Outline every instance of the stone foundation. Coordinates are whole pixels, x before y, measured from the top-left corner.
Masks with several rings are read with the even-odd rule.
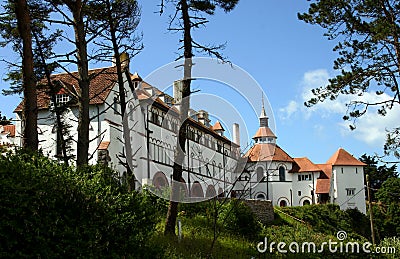
[[[251,208],[251,209],[258,219],[263,223],[267,223],[274,220],[274,211],[271,200],[260,200],[250,199],[248,200],[244,200],[244,203]]]

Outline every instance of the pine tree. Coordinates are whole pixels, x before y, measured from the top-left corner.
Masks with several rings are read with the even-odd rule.
[[[38,149],[37,113],[36,78],[34,72],[34,63],[32,39],[32,22],[30,6],[28,4],[26,0],[16,0],[14,1],[7,1],[2,6],[5,12],[1,15],[2,20],[0,23],[0,32],[3,39],[2,45],[10,44],[11,42],[14,51],[18,52],[21,58],[21,64],[18,69],[10,72],[7,79],[11,80],[16,90],[23,92],[24,96],[23,113],[22,117],[23,121],[22,143],[24,148],[34,150]]]
[[[127,120],[126,113],[134,111],[127,111],[127,101],[125,95],[125,90],[124,75],[126,76],[128,84],[132,83],[130,80],[129,63],[131,58],[135,56],[144,46],[140,44],[141,37],[136,35],[136,30],[140,20],[140,9],[136,0],[118,0],[114,1],[106,0],[99,0],[91,6],[97,10],[91,15],[94,29],[101,31],[100,35],[95,44],[99,46],[99,50],[96,56],[99,61],[108,60],[111,55],[115,58],[115,62],[117,78],[119,103],[120,111],[114,111],[121,116],[123,140],[121,139],[124,149],[118,157],[119,161],[126,169],[128,186],[129,190],[135,190],[134,177],[130,162],[128,160],[132,161],[133,154],[130,139],[130,131]],[[130,85],[130,89],[135,96],[134,86]]]
[[[201,14],[213,15],[216,8],[221,8],[226,12],[233,10],[239,0],[181,0],[179,1],[171,1],[176,8],[176,14],[170,23],[172,25],[180,12],[180,17],[178,23],[178,28],[170,28],[170,30],[179,31],[183,32],[183,54],[178,58],[184,58],[184,67],[182,83],[182,99],[180,105],[179,125],[180,125],[174,157],[171,198],[169,203],[166,221],[166,225],[164,233],[167,235],[175,235],[175,230],[178,208],[178,202],[173,198],[178,196],[177,192],[180,190],[179,186],[182,176],[182,166],[185,155],[186,132],[191,89],[190,88],[192,77],[192,58],[194,55],[194,51],[204,52],[223,60],[223,56],[217,51],[223,46],[206,46],[195,41],[191,34],[192,30],[208,22],[206,18]],[[164,1],[161,1],[160,15],[165,10]]]
[[[378,167],[378,162],[376,158],[364,154],[360,157],[360,161],[366,164],[367,165],[364,169],[364,173],[369,176],[370,187],[372,188],[371,195],[371,200],[373,201],[377,201],[375,197],[375,193],[379,190],[384,182],[390,178],[394,178],[398,177],[397,167],[396,164],[393,165],[389,167],[386,165],[379,165]]]
[[[399,87],[400,65],[400,5],[398,1],[390,0],[368,0],[364,1],[348,0],[320,0],[312,2],[307,13],[298,14],[298,18],[308,23],[318,25],[326,31],[325,36],[330,40],[339,41],[334,49],[339,55],[334,64],[334,69],[339,70],[340,74],[329,80],[329,84],[312,90],[315,97],[306,102],[306,106],[312,106],[327,99],[334,100],[340,95],[356,94],[361,96],[365,93],[375,93],[377,97],[384,96],[384,100],[375,102],[361,101],[353,101],[347,104],[349,112],[342,119],[354,121],[350,128],[355,129],[354,123],[356,119],[365,114],[368,108],[374,106],[378,107],[378,113],[385,116],[389,110],[400,105],[400,91]],[[400,159],[400,127],[388,130],[386,143],[383,151],[388,155],[392,154]]]

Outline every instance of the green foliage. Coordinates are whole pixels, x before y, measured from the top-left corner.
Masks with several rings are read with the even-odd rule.
[[[6,116],[2,116],[1,111],[0,112],[0,126],[3,125],[7,125],[11,124],[11,119],[7,119],[7,118]]]
[[[203,215],[198,215],[193,217],[183,216],[178,216],[182,223],[182,239],[168,235],[166,237],[163,233],[163,223],[160,227],[159,230],[151,239],[151,245],[152,249],[157,249],[162,256],[157,258],[249,258],[257,256],[258,252],[251,241],[239,235],[223,230],[219,233],[213,248],[211,249],[214,234],[212,225],[209,224],[209,220]]]
[[[191,204],[180,204],[180,215],[186,218],[193,218],[201,216],[205,221],[205,225],[211,228],[214,228],[215,219],[216,218],[216,226],[218,230],[228,231],[230,233],[235,235],[244,236],[248,238],[256,238],[261,228],[254,214],[249,207],[239,200],[232,199],[228,201],[216,201],[212,200]]]
[[[393,203],[386,205],[379,203],[373,206],[372,208],[374,220],[374,226],[376,231],[377,239],[381,240],[387,237],[398,237],[400,232],[400,209],[399,204]]]
[[[99,166],[89,166],[76,171],[72,168],[60,165],[40,155],[17,152],[16,156],[0,157],[0,191],[1,195],[0,204],[1,215],[0,226],[0,257],[42,257],[46,258],[67,257],[137,257],[150,256],[151,250],[147,250],[147,241],[155,226],[155,212],[150,201],[147,197],[135,192],[129,193],[114,177],[114,172],[107,168]]]
[[[383,238],[390,237],[398,237],[400,232],[400,178],[390,178],[384,182],[381,188],[376,194],[376,196],[379,201],[376,205],[375,203],[372,210],[374,218],[375,226],[377,230],[378,238],[382,240]]]
[[[52,73],[57,66],[57,62],[49,61],[54,58],[53,47],[59,42],[62,31],[58,29],[54,29],[51,24],[47,24],[43,21],[50,19],[50,15],[54,12],[53,6],[54,2],[50,3],[46,1],[31,0],[27,2],[29,9],[31,21],[31,30],[34,70],[36,81],[40,79],[44,78],[46,69]],[[3,47],[10,45],[19,58],[18,62],[21,62],[22,54],[22,43],[20,34],[17,27],[17,22],[15,12],[15,5],[13,1],[3,1],[0,7],[0,46]],[[2,89],[4,95],[18,94],[23,91],[22,84],[22,80],[23,78],[21,66],[10,62],[5,61],[9,66],[9,71],[6,72],[5,80],[10,82],[10,89]],[[44,59],[48,62],[47,64],[42,60]]]
[[[381,248],[383,247],[386,248],[394,249],[394,254],[393,252],[391,253],[382,254],[380,255],[381,257],[392,258],[394,259],[399,257],[400,251],[400,239],[395,237],[390,237],[392,238],[386,238],[381,241],[378,246]],[[393,251],[392,249],[391,251]]]
[[[191,218],[196,216],[197,215],[201,215],[211,219],[211,216],[214,210],[213,208],[214,206],[214,201],[212,200],[208,200],[210,201],[206,201],[195,203],[182,203],[179,205],[179,209],[181,214]]]
[[[239,200],[234,199],[223,205],[219,213],[218,218],[218,222],[225,228],[232,233],[251,238],[257,237],[260,230],[260,226],[254,214],[249,207]]]
[[[281,208],[282,211],[288,214],[304,221],[312,227],[313,231],[329,235],[336,235],[337,231],[343,230],[347,232],[350,238],[359,239],[368,238],[370,237],[369,222],[368,217],[360,212],[356,209],[349,209],[345,211],[340,210],[339,205],[328,204],[326,205],[314,205],[298,207],[289,207]]]
[[[377,201],[375,194],[376,190],[380,189],[382,185],[387,179],[392,178],[396,178],[398,175],[397,168],[396,164],[395,164],[390,167],[388,167],[385,165],[378,166],[378,162],[375,157],[368,156],[364,154],[360,157],[360,161],[368,165],[364,167],[364,173],[369,176],[370,187],[372,188],[371,193],[371,200],[373,201]]]
[[[383,183],[382,187],[376,194],[378,200],[386,204],[395,203],[400,204],[400,178],[389,178]]]

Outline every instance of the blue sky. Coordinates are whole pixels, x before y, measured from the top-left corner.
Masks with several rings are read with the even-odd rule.
[[[334,102],[323,103],[310,109],[302,105],[311,96],[309,90],[326,83],[328,78],[335,74],[332,67],[336,55],[332,50],[335,43],[326,39],[321,28],[307,24],[297,19],[297,13],[307,11],[309,2],[294,0],[261,0],[245,1],[241,0],[233,12],[226,14],[218,10],[205,27],[196,31],[192,34],[197,41],[206,44],[217,44],[226,43],[226,47],[222,52],[230,61],[249,73],[263,89],[271,105],[276,125],[275,133],[278,137],[277,143],[292,157],[302,157],[306,156],[316,163],[324,163],[341,146],[356,157],[366,154],[382,153],[385,127],[394,126],[400,115],[399,109],[390,112],[387,117],[382,118],[372,111],[358,121],[356,131],[350,131],[342,119],[346,111],[345,103],[351,100],[350,97],[343,97]],[[137,72],[143,77],[160,67],[175,60],[177,56],[180,34],[167,32],[168,22],[168,13],[172,12],[171,6],[167,6],[167,13],[161,16],[157,13],[159,1],[140,1],[142,5],[142,15],[140,29],[143,33],[144,50],[131,60],[131,72]],[[18,97],[8,97],[0,96],[0,110],[8,116],[13,116],[12,111],[18,102]],[[249,115],[244,111],[243,115],[250,137],[254,134],[259,125],[255,114]],[[214,89],[216,94],[231,103],[237,110],[241,111],[241,103],[233,101],[235,97],[227,92]],[[255,110],[259,114],[261,107],[261,95],[251,102],[256,104]],[[0,53],[1,58],[13,59],[12,53],[6,49]],[[0,75],[4,77],[5,65],[0,63]],[[9,88],[8,83],[0,81],[0,89]],[[203,90],[200,81],[194,83],[194,87]],[[376,100],[374,95],[365,95],[370,100]]]

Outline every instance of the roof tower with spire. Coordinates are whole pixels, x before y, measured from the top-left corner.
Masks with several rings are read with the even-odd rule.
[[[277,137],[275,135],[269,127],[269,123],[268,122],[269,118],[266,114],[264,104],[264,98],[262,95],[262,107],[261,112],[259,118],[259,128],[256,133],[253,137],[256,143],[276,143],[276,141]]]

